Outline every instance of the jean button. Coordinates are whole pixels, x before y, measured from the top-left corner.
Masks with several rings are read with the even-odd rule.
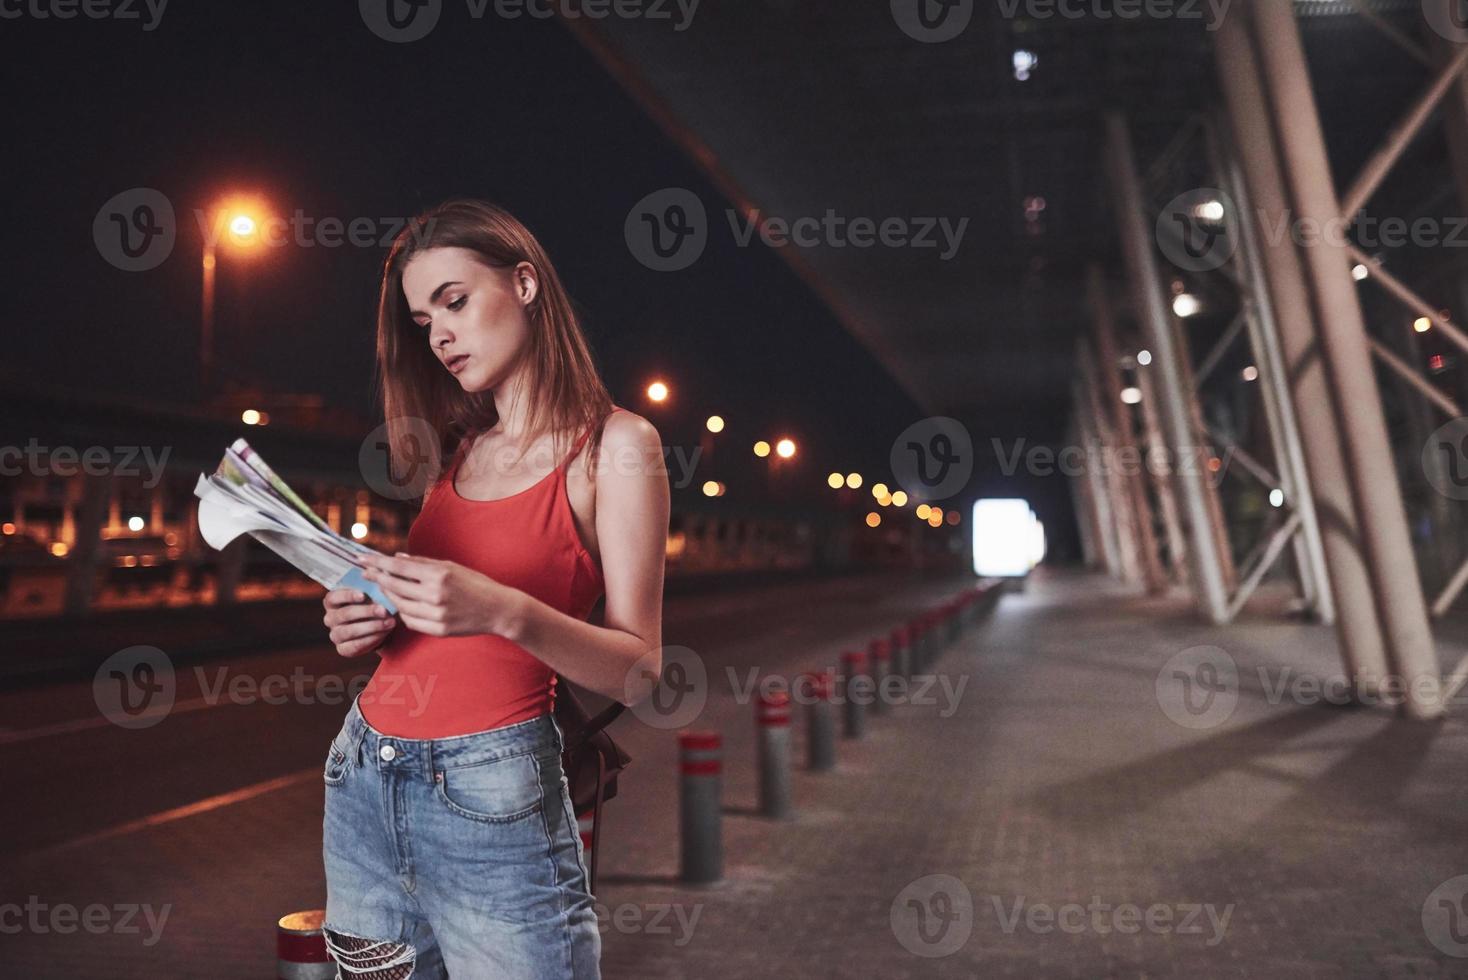
[[[390,762],[396,757],[397,753],[394,747],[390,744],[386,744],[381,747],[379,754],[382,760]]]

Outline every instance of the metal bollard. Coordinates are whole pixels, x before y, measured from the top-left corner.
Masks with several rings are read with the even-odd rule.
[[[913,672],[910,655],[911,651],[909,646],[905,627],[900,626],[893,629],[889,638],[889,642],[892,656],[891,663],[891,671],[898,676],[905,678],[910,678]]]
[[[337,965],[328,955],[323,932],[324,910],[312,910],[287,914],[279,919],[277,925],[277,980],[331,980],[337,976]]]
[[[890,671],[890,659],[888,642],[884,636],[872,639],[868,649],[871,667],[871,688],[873,692],[872,710],[874,714],[887,714],[890,710],[890,706],[884,697],[884,683]]]
[[[790,750],[790,697],[787,691],[779,690],[760,694],[756,707],[759,749],[758,755],[759,773],[760,809],[763,816],[776,819],[787,819],[793,815]]]
[[[721,880],[723,867],[721,782],[722,760],[722,736],[716,731],[686,731],[679,734],[681,770],[680,801],[681,881],[691,884],[708,884]]]
[[[832,672],[828,669],[818,674],[802,675],[810,689],[810,699],[807,705],[807,732],[808,768],[813,771],[826,771],[834,768],[836,763],[835,729],[834,710],[831,701],[834,679]]]
[[[858,651],[843,653],[845,685],[844,700],[845,736],[849,738],[862,738],[865,730],[865,704],[868,678],[865,673],[866,654]]]

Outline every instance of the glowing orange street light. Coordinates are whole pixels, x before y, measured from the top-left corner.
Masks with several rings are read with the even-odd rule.
[[[215,273],[217,262],[217,246],[221,240],[240,254],[248,254],[264,245],[259,232],[270,210],[261,198],[232,196],[211,207],[206,228],[201,262],[202,280],[201,321],[201,372],[205,391],[211,386],[214,361]]]
[[[775,451],[781,458],[786,459],[792,458],[796,453],[796,445],[793,440],[786,438],[782,438],[777,443],[775,447]]]
[[[669,392],[669,388],[667,384],[662,381],[654,381],[647,386],[646,393],[647,397],[652,401],[656,403],[662,403],[668,398]]]
[[[724,419],[720,416],[716,415],[712,415],[706,421],[706,427],[709,432],[714,433],[719,433],[724,429],[725,425]]]
[[[771,446],[766,440],[759,440],[754,444],[753,451],[756,456],[762,458],[769,456],[771,451]]]

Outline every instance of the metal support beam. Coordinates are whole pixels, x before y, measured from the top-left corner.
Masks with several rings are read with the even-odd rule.
[[[1442,714],[1440,671],[1373,369],[1364,322],[1347,252],[1326,240],[1303,250],[1328,374],[1334,387],[1350,480],[1390,664],[1405,688],[1403,707],[1414,718],[1431,718]],[[1344,213],[1336,194],[1293,5],[1267,0],[1249,0],[1246,9],[1253,14],[1255,34],[1291,197],[1300,218],[1325,222]],[[1386,170],[1378,163],[1368,167],[1353,196],[1357,206],[1369,196],[1377,172]],[[1467,48],[1454,61],[1444,91],[1468,59]]]
[[[1410,365],[1377,338],[1368,338],[1372,352],[1382,364],[1416,390],[1447,415],[1450,420],[1461,417],[1463,413],[1456,403],[1425,379]]]
[[[1101,268],[1093,264],[1087,271],[1087,293],[1093,319],[1093,333],[1098,362],[1100,395],[1103,405],[1110,409],[1110,421],[1115,437],[1122,488],[1131,507],[1132,521],[1136,544],[1139,573],[1148,592],[1154,594],[1165,591],[1167,579],[1159,556],[1153,518],[1141,466],[1143,460],[1136,442],[1133,411],[1122,399],[1121,367],[1114,312]],[[1138,465],[1132,469],[1133,459]]]
[[[1353,245],[1347,245],[1346,252],[1356,262],[1367,266],[1370,279],[1396,298],[1417,316],[1429,319],[1443,336],[1463,350],[1468,352],[1468,335],[1439,310],[1430,304],[1402,281],[1373,262],[1367,254]]]
[[[1252,595],[1265,575],[1278,558],[1280,554],[1299,528],[1300,516],[1297,512],[1290,515],[1285,524],[1278,528],[1268,540],[1259,557],[1245,577],[1230,605],[1231,616],[1236,616]]]
[[[1070,474],[1069,481],[1076,522],[1079,532],[1083,563],[1086,568],[1094,569],[1102,566],[1099,541],[1099,532],[1094,503],[1091,499],[1088,476],[1083,472]],[[1074,408],[1066,430],[1065,440],[1067,446],[1084,446]]]
[[[1250,346],[1260,373],[1261,394],[1272,445],[1280,469],[1279,482],[1289,507],[1300,516],[1300,533],[1295,539],[1295,555],[1303,600],[1319,621],[1332,626],[1335,622],[1335,607],[1329,584],[1322,537],[1293,401],[1290,394],[1288,373],[1255,229],[1248,217],[1252,212],[1252,200],[1243,179],[1225,121],[1215,115],[1208,123],[1210,153],[1216,173],[1240,213],[1233,218],[1238,238],[1237,260],[1249,287],[1243,298],[1243,315],[1248,329]]]
[[[1344,455],[1335,423],[1336,409],[1319,350],[1312,307],[1299,254],[1290,239],[1275,240],[1266,233],[1272,222],[1289,217],[1290,210],[1252,42],[1241,20],[1230,16],[1215,35],[1221,86],[1227,101],[1242,180],[1250,202],[1243,215],[1253,228],[1272,306],[1282,361],[1281,379],[1286,380],[1299,428],[1306,482],[1301,490],[1311,496],[1319,522],[1344,670],[1359,694],[1374,696],[1388,671],[1383,638],[1375,609],[1353,501],[1346,482]]]
[[[1096,432],[1089,394],[1083,381],[1078,378],[1072,388],[1072,400],[1085,460],[1085,477],[1096,516],[1097,544],[1103,566],[1111,577],[1120,579],[1124,577],[1115,522],[1112,515],[1111,498],[1100,461],[1102,450],[1100,440]],[[1078,352],[1078,365],[1084,363]]]
[[[1198,367],[1194,381],[1195,389],[1199,389],[1230,350],[1246,326],[1245,312],[1241,310],[1220,337]],[[1248,292],[1246,287],[1243,291]]]
[[[1138,386],[1142,394],[1141,408],[1145,434],[1144,457],[1159,503],[1168,542],[1169,562],[1174,580],[1186,585],[1189,581],[1188,549],[1174,490],[1175,476],[1173,469],[1168,463],[1169,456],[1159,421],[1153,366],[1138,365],[1137,372]]]
[[[1190,393],[1179,365],[1179,354],[1161,289],[1159,272],[1143,203],[1128,126],[1122,116],[1114,112],[1107,117],[1107,154],[1109,181],[1115,196],[1115,209],[1139,318],[1147,333],[1158,370],[1160,405],[1163,425],[1173,460],[1184,459],[1197,444],[1189,403]],[[1202,610],[1211,621],[1220,625],[1228,620],[1228,597],[1206,497],[1205,476],[1194,466],[1174,467],[1190,537],[1194,593]]]
[[[1350,0],[1352,6],[1366,22],[1395,43],[1413,58],[1430,67],[1435,67],[1434,63],[1427,52],[1408,36],[1371,9],[1366,0]],[[1442,0],[1446,3],[1456,3],[1458,0]]]
[[[1077,357],[1084,392],[1100,452],[1093,459],[1099,470],[1108,496],[1111,521],[1116,533],[1120,578],[1128,584],[1137,584],[1142,580],[1141,561],[1135,522],[1135,510],[1120,463],[1119,442],[1105,407],[1093,346],[1084,340],[1077,344]]]
[[[1468,47],[1462,47],[1440,68],[1431,86],[1422,95],[1369,161],[1344,197],[1340,210],[1348,222],[1353,222],[1357,213],[1369,200],[1449,91],[1459,80],[1465,66],[1468,66]],[[1293,26],[1293,4],[1283,12],[1290,14]],[[1270,52],[1264,51],[1266,63],[1270,60]],[[1298,40],[1298,28],[1293,36]],[[1288,47],[1287,39],[1281,46]],[[1313,93],[1310,99],[1313,108]]]

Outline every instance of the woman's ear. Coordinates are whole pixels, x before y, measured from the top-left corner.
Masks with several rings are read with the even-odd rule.
[[[525,260],[516,265],[513,271],[513,286],[522,305],[527,307],[532,304],[538,295],[538,275],[534,266]]]

